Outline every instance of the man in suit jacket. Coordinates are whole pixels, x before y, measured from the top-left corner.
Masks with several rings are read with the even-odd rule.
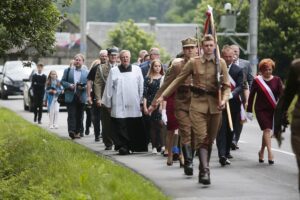
[[[67,108],[68,114],[68,128],[69,136],[73,139],[80,138],[80,133],[83,127],[82,127],[84,107],[87,100],[86,90],[88,70],[83,68],[84,58],[83,54],[77,54],[74,58],[73,66],[65,70],[61,82],[64,88],[65,96],[65,100]]]
[[[241,105],[240,96],[243,90],[242,85],[243,87],[243,70],[239,67],[233,63],[233,59],[234,55],[233,49],[229,46],[225,45],[222,50],[222,57],[225,61],[227,65],[229,72],[231,88],[231,98],[229,101],[230,110],[231,114],[231,118],[234,126],[239,119],[239,115],[241,110]],[[233,132],[229,129],[227,110],[222,110],[222,124],[217,137],[217,143],[219,159],[220,164],[223,166],[230,163],[229,159],[233,157],[230,154],[230,149],[233,137],[233,134],[235,130],[235,125],[233,128]]]
[[[112,148],[114,136],[112,131],[111,122],[110,112],[108,110],[103,104],[102,106],[102,101],[101,101],[105,87],[108,76],[111,69],[118,66],[116,62],[117,55],[119,54],[118,50],[115,48],[109,48],[108,51],[109,60],[108,63],[105,63],[98,66],[96,71],[94,83],[94,90],[96,102],[96,106],[100,109],[100,115],[102,128],[102,132],[103,142],[105,145],[105,150],[111,150]]]
[[[250,62],[247,60],[239,58],[240,54],[240,51],[239,46],[235,45],[231,45],[232,50],[233,48],[234,54],[234,64],[238,65],[239,67],[243,69],[244,76],[243,85],[243,92],[241,96],[243,104],[245,108],[247,107],[250,90],[254,77],[252,73],[252,69],[250,65]],[[233,149],[231,150],[239,149],[238,144],[238,143],[243,126],[243,122],[237,120],[236,128],[233,139],[231,148]]]

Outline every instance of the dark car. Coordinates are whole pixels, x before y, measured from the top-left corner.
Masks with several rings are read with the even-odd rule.
[[[0,77],[0,88],[1,98],[3,99],[7,99],[9,95],[22,95],[24,86],[23,79],[29,77],[32,70],[36,68],[36,64],[34,62],[28,61],[6,61],[3,67],[2,73]]]
[[[3,74],[3,65],[0,65],[0,80],[2,80]],[[1,88],[0,90],[1,92]]]
[[[33,69],[28,79],[23,79],[24,83],[24,90],[23,97],[24,110],[28,110],[32,112],[33,110],[33,95],[31,85],[31,79],[34,73],[36,73],[36,69]],[[50,71],[55,70],[58,76],[58,80],[61,80],[64,70],[70,66],[68,65],[45,65],[44,68],[43,72],[48,78]]]

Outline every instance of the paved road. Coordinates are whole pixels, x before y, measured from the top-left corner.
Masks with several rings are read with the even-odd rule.
[[[275,165],[271,166],[267,164],[259,164],[257,153],[259,149],[261,140],[261,133],[256,120],[245,125],[241,138],[240,149],[232,152],[233,157],[231,166],[221,167],[218,162],[216,148],[214,145],[211,162],[211,175],[212,185],[206,186],[197,183],[197,174],[190,178],[184,176],[183,170],[179,168],[179,162],[170,167],[166,166],[166,159],[159,155],[154,155],[150,153],[138,153],[126,156],[120,156],[114,151],[104,151],[104,146],[102,142],[94,143],[94,136],[90,135],[75,141],[98,153],[102,154],[118,162],[123,164],[152,181],[165,193],[174,199],[179,200],[241,200],[255,199],[258,200],[293,200],[299,199],[297,187],[297,171],[296,162],[290,146],[290,131],[285,132],[285,140],[280,150],[275,140],[272,141],[274,150],[275,161]],[[10,97],[7,101],[0,100],[0,106],[8,107],[29,121],[33,122],[33,114],[23,110],[23,101],[21,97]],[[66,112],[60,112],[59,129],[50,130],[64,139],[69,139],[67,135]],[[48,120],[46,113],[44,113],[42,128],[47,128]],[[198,161],[196,161],[194,169],[197,172]]]

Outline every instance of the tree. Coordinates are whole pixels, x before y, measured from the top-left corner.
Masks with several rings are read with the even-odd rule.
[[[293,59],[300,56],[299,52],[300,50],[300,43],[299,39],[300,31],[300,4],[298,0],[263,0],[260,5],[260,12],[259,35],[259,46],[258,50],[259,58],[264,58],[268,57],[276,61],[276,67],[275,69],[276,73],[282,77],[285,77],[288,67]]]
[[[63,18],[55,3],[58,3],[62,7],[69,6],[72,0],[1,0],[0,5],[0,56],[4,55],[6,51],[13,48],[17,48],[23,50],[31,47],[35,49],[37,54],[44,54],[53,50],[55,39],[55,32],[59,24]]]
[[[139,51],[143,49],[149,50],[152,47],[159,47],[159,46],[156,42],[155,44],[154,36],[145,32],[145,31],[141,29],[136,25],[135,25],[133,20],[131,18],[130,20],[119,23],[115,29],[110,32],[109,33],[108,46],[116,46],[121,49],[126,49],[130,51],[131,53],[131,61],[134,62],[137,60]],[[164,50],[161,50],[161,58],[163,62],[168,61],[169,57],[165,52]]]
[[[194,23],[196,22],[196,18],[197,5],[199,1],[200,0],[174,0],[176,1],[172,1],[172,5],[171,5],[169,10],[167,11],[165,15],[166,21],[174,23]]]

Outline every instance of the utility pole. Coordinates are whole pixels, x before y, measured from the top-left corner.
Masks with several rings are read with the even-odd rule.
[[[80,53],[82,53],[86,59],[87,46],[86,33],[86,0],[81,0],[80,9],[80,31],[81,35],[80,40]]]
[[[258,0],[250,0],[250,4],[249,21],[249,25],[250,43],[250,48],[249,57],[250,65],[252,69],[253,75],[256,75],[257,73],[257,65],[258,61],[257,54],[258,34]]]

